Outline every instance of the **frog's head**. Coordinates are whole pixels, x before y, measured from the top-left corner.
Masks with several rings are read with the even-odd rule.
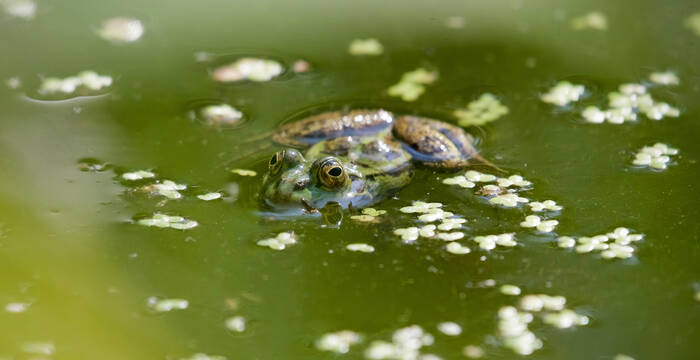
[[[306,160],[297,150],[287,149],[275,153],[268,162],[269,169],[264,178],[262,194],[263,200],[270,206],[277,207],[320,208],[329,202],[334,201],[341,203],[345,207],[346,202],[353,195],[352,182],[347,170],[339,158],[331,157],[325,157],[312,162]]]

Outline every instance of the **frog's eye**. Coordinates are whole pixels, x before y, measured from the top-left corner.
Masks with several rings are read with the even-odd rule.
[[[271,158],[269,162],[269,169],[270,173],[274,173],[278,172],[281,167],[282,163],[283,155],[281,152],[276,152]]]
[[[328,157],[318,161],[316,164],[317,168],[317,177],[320,184],[325,187],[332,189],[338,188],[346,184],[348,178],[342,164],[336,158]]]

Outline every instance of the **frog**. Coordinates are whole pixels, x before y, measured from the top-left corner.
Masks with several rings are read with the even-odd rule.
[[[261,198],[267,206],[279,209],[300,209],[306,212],[313,212],[330,204],[337,204],[343,209],[368,207],[392,196],[411,182],[416,166],[423,166],[441,171],[454,171],[470,166],[474,160],[483,160],[474,147],[474,138],[463,129],[449,123],[431,118],[412,115],[397,115],[390,111],[382,109],[357,109],[344,111],[328,111],[283,125],[271,135],[273,141],[286,148],[274,153],[268,161],[268,169],[263,179]]]

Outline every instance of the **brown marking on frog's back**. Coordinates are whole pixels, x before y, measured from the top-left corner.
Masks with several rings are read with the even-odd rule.
[[[394,115],[390,112],[383,110],[359,109],[361,110],[327,112],[312,116],[302,120],[284,125],[273,135],[273,140],[284,145],[302,147],[308,146],[323,140],[331,139],[344,136],[348,136],[368,134],[380,131],[391,126],[394,121]]]

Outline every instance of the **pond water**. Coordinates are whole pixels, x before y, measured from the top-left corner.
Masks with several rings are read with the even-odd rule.
[[[31,19],[4,14],[0,18],[0,77],[8,83],[0,88],[0,264],[0,359],[178,359],[223,356],[229,359],[363,359],[374,340],[390,341],[396,330],[417,324],[434,338],[396,343],[405,359],[416,358],[415,348],[446,360],[480,355],[488,359],[511,359],[522,346],[534,346],[531,359],[674,359],[698,357],[700,312],[700,209],[698,202],[700,111],[700,38],[683,22],[700,9],[695,1],[364,1],[250,1],[100,2],[36,0],[36,12]],[[552,199],[564,209],[543,214],[560,222],[550,234],[520,226],[532,208],[495,206],[472,190],[441,183],[456,175],[419,167],[411,184],[375,208],[389,211],[372,224],[351,220],[347,212],[340,227],[326,226],[320,217],[275,218],[264,212],[257,197],[271,152],[280,148],[263,136],[298,114],[353,107],[383,107],[398,113],[423,114],[456,123],[453,112],[491,92],[509,111],[492,123],[466,129],[478,137],[480,153],[503,169],[533,182],[530,190],[519,193],[532,201]],[[679,109],[681,115],[656,121],[643,116],[623,124],[587,124],[580,115],[585,106],[607,107],[607,95],[621,84],[643,82],[655,99]],[[466,220],[459,243],[472,251],[461,255],[446,251],[446,241],[428,237],[406,244],[393,230],[422,225],[413,214],[398,211],[414,201],[436,202]],[[537,338],[513,340],[504,334],[527,318],[511,319],[502,307],[517,306],[525,294],[557,295],[589,323],[560,329],[537,310],[527,329]],[[600,251],[585,254],[557,247],[558,236],[585,237],[608,233],[619,226],[643,235],[630,259],[602,259]],[[209,76],[216,67],[243,57],[276,59],[288,70],[271,81],[218,83]],[[87,69],[112,78],[107,88],[55,98],[38,93],[43,78],[72,76]],[[404,74],[421,67],[440,74],[415,101],[403,101],[386,93]],[[680,150],[663,172],[631,165],[637,151],[659,142]],[[228,103],[243,114],[239,125],[217,127],[192,117],[202,104]],[[132,27],[131,42],[117,43],[100,38],[100,23],[115,16],[140,19],[144,34]],[[562,80],[585,86],[583,100],[561,107],[543,102],[539,97]],[[350,329],[362,337],[345,355],[321,350],[316,345],[324,334]],[[157,212],[197,221],[197,226],[186,230],[140,226],[136,222]],[[178,199],[146,194],[136,189],[155,180],[187,185]],[[482,250],[474,237],[514,232],[517,246]],[[352,40],[376,38],[384,50],[378,55],[350,55],[347,49]],[[292,230],[297,242],[279,252],[255,243]],[[649,85],[649,73],[671,71],[681,80],[678,86]],[[573,19],[593,12],[604,15],[605,30],[596,16],[591,29]],[[122,173],[140,170],[153,171],[155,179],[123,180]],[[289,69],[298,58],[309,62],[312,71],[296,74]],[[346,244],[369,243],[374,252],[348,251]],[[205,202],[196,196],[219,191],[224,197]],[[257,176],[234,175],[232,169],[255,170]]]

